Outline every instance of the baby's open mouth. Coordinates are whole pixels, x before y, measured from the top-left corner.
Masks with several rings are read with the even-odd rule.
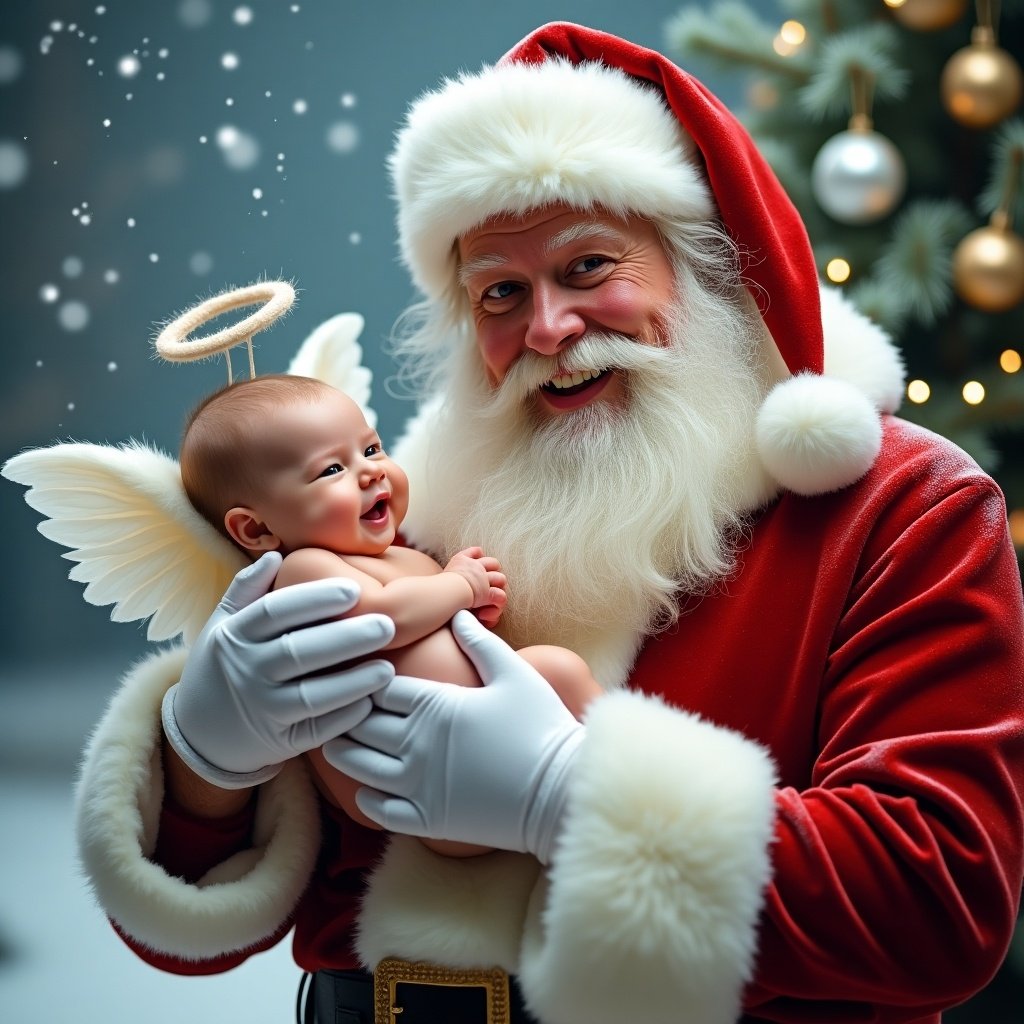
[[[386,496],[378,499],[370,509],[360,517],[361,519],[369,521],[379,521],[387,515],[388,498]]]

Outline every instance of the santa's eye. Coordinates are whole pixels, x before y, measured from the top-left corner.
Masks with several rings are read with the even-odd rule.
[[[338,463],[333,463],[325,468],[319,475],[319,477],[325,477],[339,474],[344,472],[344,467]]]
[[[601,268],[610,262],[606,257],[593,255],[580,260],[573,264],[569,271],[571,275],[584,274],[592,272]]]
[[[483,294],[483,299],[497,300],[498,301],[508,298],[522,287],[512,282],[505,281],[494,285],[487,289]]]

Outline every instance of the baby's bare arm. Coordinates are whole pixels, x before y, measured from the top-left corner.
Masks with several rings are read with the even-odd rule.
[[[294,551],[285,557],[274,589],[310,580],[341,576],[351,579],[359,584],[361,592],[360,600],[347,615],[353,615],[375,612],[387,615],[395,622],[396,636],[383,650],[401,648],[435,631],[445,625],[457,611],[478,606],[482,585],[475,587],[464,572],[446,571],[432,575],[408,575],[382,582],[349,562],[343,557],[322,549],[307,548]],[[481,568],[480,573],[486,575],[488,571]]]

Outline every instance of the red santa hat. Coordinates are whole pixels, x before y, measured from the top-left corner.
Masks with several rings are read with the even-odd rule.
[[[744,257],[743,278],[792,377],[774,386],[759,412],[756,441],[764,467],[785,488],[808,495],[836,490],[858,480],[875,461],[881,442],[880,407],[894,406],[892,381],[872,394],[844,380],[824,376],[823,330],[817,270],[803,221],[743,126],[701,83],[660,54],[608,34],[567,23],[551,23],[530,34],[495,65],[450,81],[415,101],[390,161],[398,202],[398,226],[402,256],[416,284],[430,300],[455,307],[460,302],[455,241],[495,214],[516,215],[559,202],[584,210],[598,206],[618,214],[635,213],[672,232],[673,225],[719,218]]]

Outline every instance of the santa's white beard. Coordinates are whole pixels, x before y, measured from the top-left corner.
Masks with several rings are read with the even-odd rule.
[[[675,620],[681,594],[700,594],[729,574],[751,494],[763,490],[763,476],[753,450],[754,417],[765,390],[754,364],[759,335],[747,313],[698,287],[692,280],[665,329],[666,347],[651,347],[625,337],[588,335],[554,360],[529,352],[517,360],[497,391],[487,383],[476,350],[469,348],[453,367],[445,404],[430,435],[425,480],[413,482],[411,513],[418,521],[417,533],[433,538],[442,561],[461,548],[477,545],[499,559],[508,577],[509,602],[498,631],[515,646],[553,642],[588,656],[609,632],[638,638]],[[558,372],[615,367],[625,383],[625,401],[619,406],[600,401],[574,412],[551,417],[537,415],[538,387]]]

